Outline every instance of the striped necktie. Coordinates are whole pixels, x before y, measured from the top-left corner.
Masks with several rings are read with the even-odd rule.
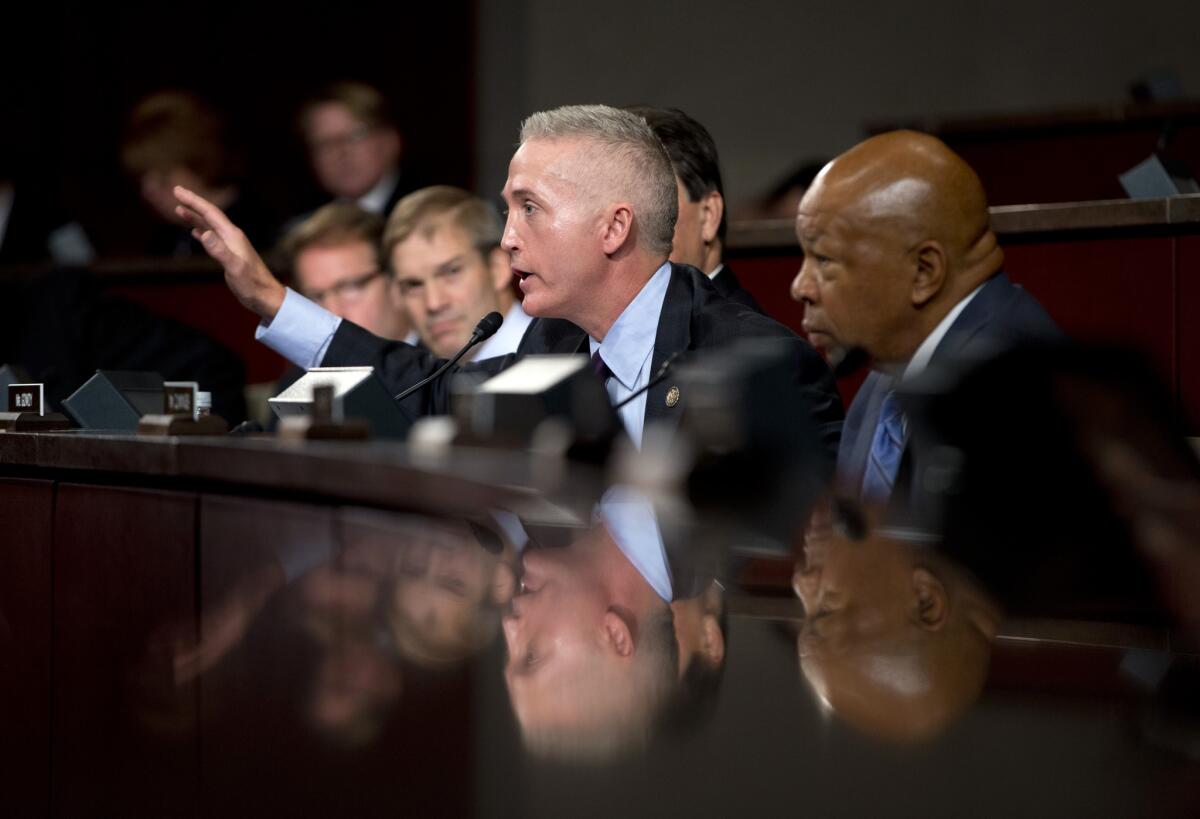
[[[893,391],[889,391],[882,402],[862,482],[862,499],[884,503],[890,498],[904,447],[904,419],[902,411]]]

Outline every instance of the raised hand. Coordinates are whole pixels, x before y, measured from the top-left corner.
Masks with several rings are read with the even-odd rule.
[[[175,212],[192,226],[192,234],[202,245],[208,254],[223,267],[227,284],[241,303],[267,321],[273,319],[283,303],[285,288],[271,272],[245,235],[218,207],[195,193],[181,186],[174,187],[175,199],[180,203]]]

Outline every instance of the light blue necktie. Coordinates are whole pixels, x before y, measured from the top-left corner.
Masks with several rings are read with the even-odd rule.
[[[902,411],[893,391],[888,391],[880,407],[880,411],[862,481],[862,499],[884,503],[890,498],[902,455],[904,442],[904,420]]]

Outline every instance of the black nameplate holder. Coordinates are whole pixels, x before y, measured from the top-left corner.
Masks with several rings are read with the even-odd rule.
[[[277,433],[282,440],[362,440],[370,437],[370,425],[363,419],[342,419],[342,402],[336,397],[334,385],[322,384],[312,387],[311,415],[286,415],[280,418]]]
[[[47,431],[69,429],[71,425],[68,419],[60,413],[45,413],[44,385],[40,383],[16,383],[7,386],[7,411],[0,414],[0,431],[25,432]]]
[[[155,437],[193,435],[222,435],[228,431],[228,425],[223,418],[211,414],[199,415],[197,411],[197,395],[199,388],[198,382],[168,382],[163,382],[163,412],[143,415],[138,424],[137,431],[139,435]]]

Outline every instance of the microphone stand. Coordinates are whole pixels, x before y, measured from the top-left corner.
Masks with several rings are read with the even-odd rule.
[[[485,327],[485,323],[492,316],[500,317],[498,313],[491,313],[477,325],[468,341],[453,357],[448,360],[432,374],[394,396],[394,401],[401,401],[439,377],[460,360],[472,347],[494,334],[501,324],[499,320],[492,322]]]

